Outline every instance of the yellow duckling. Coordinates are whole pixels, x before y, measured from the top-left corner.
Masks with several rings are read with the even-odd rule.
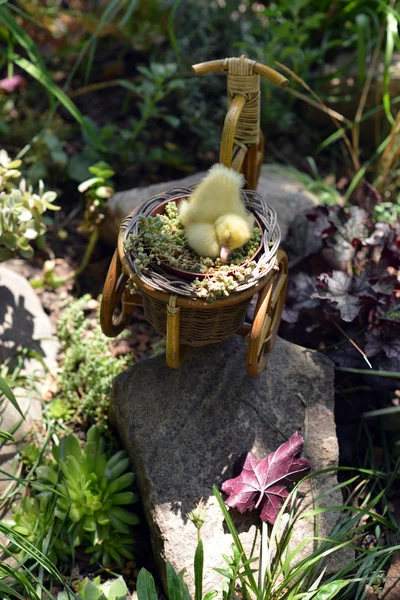
[[[244,176],[221,164],[216,164],[211,168],[206,176],[195,190],[190,199],[181,203],[179,209],[179,216],[184,227],[189,246],[199,255],[214,258],[220,257],[224,262],[228,258],[230,251],[240,247],[249,240],[254,223],[254,217],[246,211],[241,195],[241,190],[244,184]]]

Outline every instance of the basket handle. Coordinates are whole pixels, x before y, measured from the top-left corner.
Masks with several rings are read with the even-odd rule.
[[[252,61],[250,62],[254,62],[253,67],[253,73],[260,75],[272,82],[280,88],[284,88],[289,84],[289,80],[277,71],[261,63]],[[229,66],[226,59],[219,59],[217,60],[209,61],[192,65],[192,67],[196,75],[201,75],[207,73],[219,71],[229,71]]]

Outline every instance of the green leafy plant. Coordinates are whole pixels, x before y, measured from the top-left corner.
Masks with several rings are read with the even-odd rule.
[[[39,183],[39,193],[34,193],[32,188],[21,177],[21,173],[18,169],[21,164],[20,160],[12,161],[4,150],[0,150],[0,261],[7,260],[18,253],[25,257],[32,256],[33,249],[30,243],[34,240],[39,240],[44,234],[46,230],[42,215],[47,210],[59,210],[53,203],[57,195],[50,191],[44,192],[43,182]]]
[[[126,600],[127,598],[128,590],[122,577],[115,579],[110,579],[104,583],[100,583],[100,577],[96,577],[93,581],[86,578],[82,581],[76,582],[77,590],[76,600]],[[65,591],[58,593],[57,600],[70,600],[71,596]]]
[[[30,443],[26,443],[23,447],[21,451],[21,461],[27,468],[31,468],[39,459],[40,455],[40,448],[36,443],[32,442]]]
[[[91,299],[88,294],[77,300],[69,299],[59,319],[57,331],[64,355],[61,369],[57,378],[57,393],[56,397],[61,399],[66,409],[74,410],[74,422],[96,423],[102,432],[108,434],[108,414],[110,394],[113,380],[129,363],[131,359],[122,357],[116,358],[109,349],[109,340],[102,332],[96,320],[91,321],[85,317],[84,308]]]
[[[74,410],[61,398],[56,398],[46,407],[48,415],[53,419],[64,422],[68,421],[72,418],[74,414]]]
[[[89,172],[94,176],[81,183],[78,187],[78,191],[85,194],[86,204],[84,219],[82,226],[82,230],[89,233],[103,221],[107,200],[114,194],[114,189],[111,178],[116,174],[106,162],[99,162],[89,167]]]
[[[136,106],[139,116],[127,118],[127,126],[121,127],[115,124],[108,124],[100,128],[94,121],[87,117],[86,121],[91,124],[101,142],[101,148],[93,142],[93,138],[83,131],[86,147],[82,153],[72,158],[68,167],[68,172],[72,178],[81,181],[86,177],[87,170],[93,162],[106,160],[123,168],[132,163],[145,163],[149,160],[163,160],[165,154],[171,153],[171,149],[165,153],[160,149],[149,150],[150,134],[146,129],[152,120],[162,121],[174,129],[178,127],[180,123],[179,118],[169,113],[165,105],[167,98],[176,90],[184,86],[183,80],[175,76],[177,69],[177,65],[173,63],[165,64],[152,61],[148,67],[142,66],[136,67],[143,80],[137,84],[124,79],[119,79],[117,83],[128,91],[127,101],[130,105],[132,99],[137,100]]]
[[[53,446],[54,466],[41,466],[37,468],[38,483],[34,485],[40,492],[37,498],[48,497],[48,492],[42,484],[53,487],[58,496],[54,514],[61,522],[73,547],[84,546],[91,555],[91,563],[98,562],[106,566],[114,562],[119,566],[123,565],[123,558],[133,559],[133,526],[140,522],[137,516],[124,506],[130,506],[137,501],[137,496],[130,490],[135,476],[129,470],[129,460],[125,451],[119,451],[107,460],[105,453],[105,441],[96,425],[88,430],[86,442],[82,450],[76,437],[72,434],[62,439],[59,446]]]
[[[43,277],[32,279],[30,284],[35,288],[39,288],[47,286],[54,290],[63,285],[69,280],[78,277],[87,267],[94,251],[99,238],[99,228],[105,216],[106,206],[107,200],[114,194],[114,188],[110,179],[115,173],[106,162],[100,162],[88,168],[90,172],[94,176],[83,182],[78,187],[79,192],[85,194],[86,206],[83,222],[80,228],[85,234],[89,235],[89,239],[82,259],[80,264],[73,274],[63,278],[57,277],[55,273],[55,262],[51,260],[45,261],[43,269]]]

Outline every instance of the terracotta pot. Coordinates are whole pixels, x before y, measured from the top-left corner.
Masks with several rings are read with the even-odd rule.
[[[203,273],[197,273],[183,270],[173,267],[167,263],[161,263],[161,267],[167,272],[186,280],[193,281],[196,279],[204,279],[206,275]],[[150,214],[150,216],[165,214],[166,205],[170,202],[175,202],[179,206],[180,202],[185,199],[190,197],[190,195],[183,195],[181,196],[173,197],[159,204]],[[242,265],[246,265],[256,258],[262,249],[263,245],[263,239],[261,238],[259,246],[255,253],[246,261]],[[262,234],[262,228],[260,223],[255,217],[255,225],[259,228]]]

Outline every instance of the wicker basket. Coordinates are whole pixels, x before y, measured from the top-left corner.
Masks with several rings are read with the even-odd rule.
[[[257,265],[250,277],[240,284],[228,298],[219,298],[211,304],[199,299],[188,281],[176,275],[168,272],[161,266],[154,264],[143,272],[138,269],[136,261],[137,255],[133,252],[124,251],[130,274],[134,274],[134,281],[142,296],[145,316],[156,332],[163,336],[167,334],[168,314],[176,307],[171,305],[171,300],[179,296],[190,297],[193,301],[193,306],[182,306],[180,310],[180,344],[196,346],[219,342],[235,334],[243,325],[248,306],[255,292],[264,282],[274,268],[280,240],[280,231],[275,212],[263,203],[262,198],[253,191],[247,190],[241,194],[245,205],[256,217],[262,228],[262,249],[256,258]],[[195,186],[188,188],[175,188],[165,193],[154,196],[138,207],[131,216],[122,223],[120,235],[125,242],[130,234],[139,232],[139,217],[151,215],[156,207],[168,200],[172,201],[183,195],[190,196]],[[152,292],[153,289],[163,293],[168,292],[168,296],[164,299]]]

